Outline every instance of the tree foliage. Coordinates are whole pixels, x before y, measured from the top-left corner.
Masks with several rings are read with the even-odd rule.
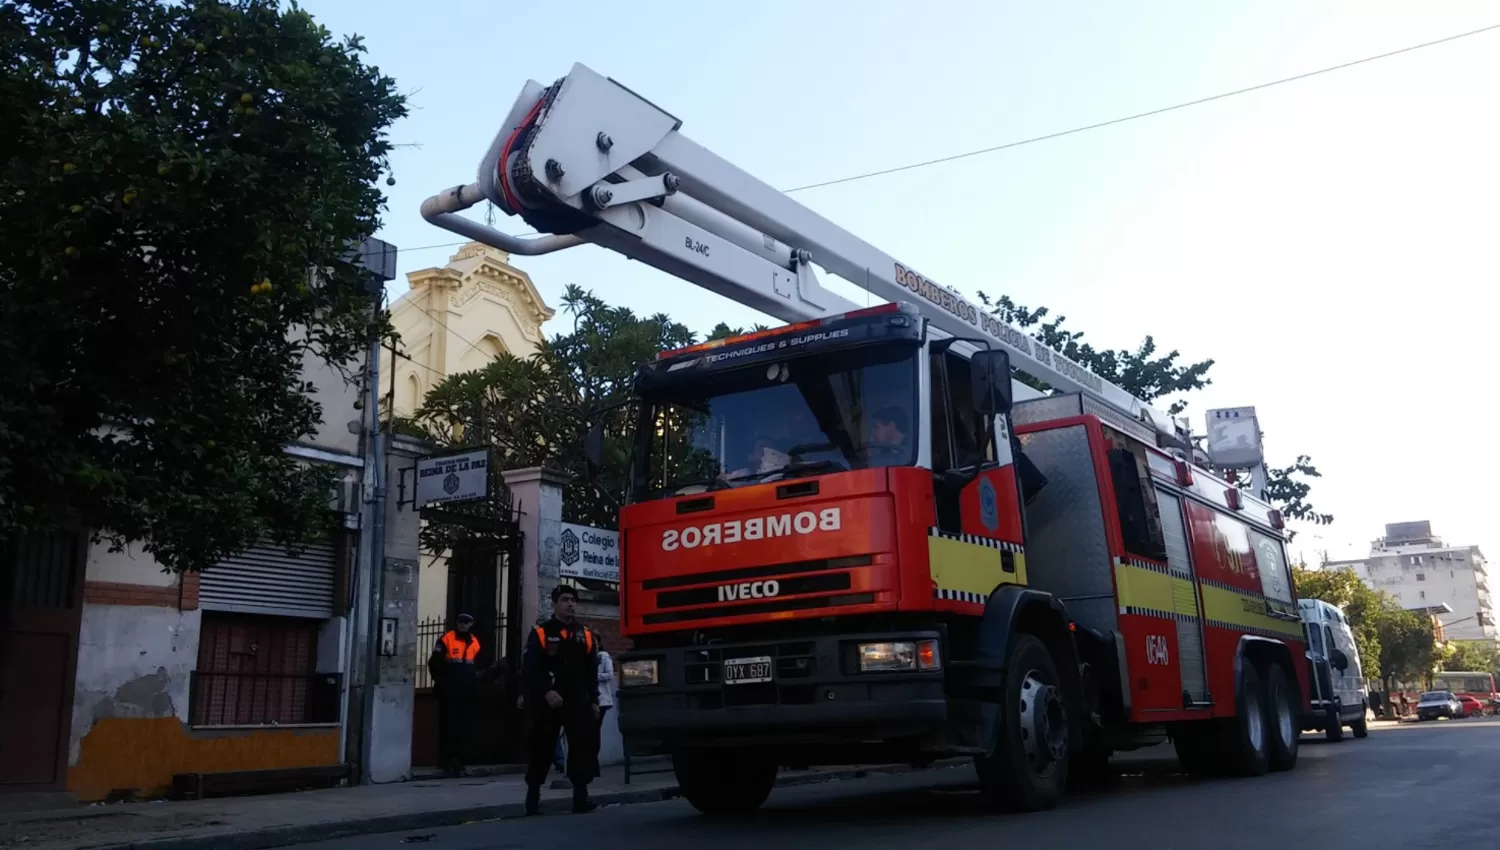
[[[1018,304],[1008,296],[993,298],[980,291],[979,298],[994,316],[1027,332],[1035,339],[1144,401],[1151,401],[1176,396],[1206,387],[1213,382],[1208,373],[1215,361],[1211,359],[1190,363],[1181,362],[1181,353],[1175,349],[1162,353],[1154,337],[1148,334],[1135,349],[1098,349],[1083,340],[1084,332],[1065,327],[1066,315],[1053,317],[1048,307],[1032,308]],[[1267,497],[1287,518],[1322,525],[1333,522],[1333,516],[1316,510],[1308,500],[1311,486],[1307,479],[1322,477],[1307,455],[1299,455],[1294,463],[1286,467],[1268,468]],[[1038,390],[1047,391],[1053,388],[1042,380],[1018,370],[1018,379]],[[1175,416],[1187,409],[1187,402],[1179,397],[1170,403],[1166,412]]]
[[[1441,657],[1441,649],[1436,643],[1430,619],[1422,613],[1402,610],[1391,595],[1372,589],[1349,568],[1316,570],[1294,566],[1293,577],[1300,598],[1322,600],[1342,609],[1350,624],[1360,656],[1364,675],[1369,678],[1385,678],[1388,683],[1396,681],[1420,681],[1430,674]]]
[[[1477,671],[1494,673],[1500,670],[1500,650],[1493,641],[1482,641],[1452,641],[1439,664],[1440,670],[1451,671]]]
[[[1146,401],[1203,388],[1212,382],[1206,374],[1215,362],[1211,359],[1189,364],[1179,363],[1180,352],[1176,350],[1161,354],[1153,336],[1148,335],[1134,351],[1099,349],[1084,341],[1084,332],[1065,328],[1066,316],[1060,315],[1050,319],[1051,311],[1048,307],[1031,308],[1015,303],[1008,295],[993,299],[980,291],[979,299],[998,318],[1023,330],[1045,345]],[[1053,388],[1037,377],[1022,373],[1018,376],[1022,382],[1043,392]],[[1176,415],[1186,408],[1186,402],[1179,399],[1170,404],[1167,412]]]
[[[316,431],[322,411],[302,377],[305,362],[319,358],[341,365],[356,360],[380,319],[345,255],[351,243],[376,231],[384,201],[377,184],[387,169],[387,128],[406,111],[392,80],[364,62],[358,38],[336,41],[304,12],[271,0],[27,0],[0,5],[0,353],[0,538],[66,523],[94,529],[116,544],[137,540],[170,570],[197,569],[268,534],[288,542],[310,534],[326,512],[326,481],[284,454],[283,447]]]
[[[482,369],[450,376],[430,390],[410,424],[430,438],[451,446],[484,445],[492,446],[494,466],[501,469],[543,466],[572,476],[564,495],[564,519],[610,529],[617,525],[616,501],[624,491],[634,421],[629,399],[634,368],[663,350],[691,344],[696,338],[689,329],[661,314],[643,318],[624,308],[610,306],[576,285],[569,285],[562,300],[563,312],[571,321],[571,329],[544,341],[535,355],[523,359],[505,353]],[[606,462],[601,475],[593,480],[586,475],[582,447],[595,410],[625,404],[604,417]],[[433,527],[426,542],[441,548],[457,530]]]
[[[1320,471],[1313,465],[1308,455],[1298,455],[1294,463],[1286,467],[1269,468],[1266,489],[1268,500],[1279,508],[1287,519],[1307,522],[1318,525],[1327,525],[1334,521],[1333,515],[1317,511],[1307,499],[1312,487],[1306,479],[1322,477]]]
[[[741,327],[732,327],[721,321],[705,335],[705,341],[718,340],[753,332],[766,330],[768,326],[761,324],[757,324],[748,329]]]
[[[1383,615],[1391,606],[1390,601],[1361,580],[1353,570],[1345,569],[1312,571],[1302,567],[1293,567],[1293,578],[1300,598],[1322,600],[1342,609],[1349,621],[1366,678],[1377,678],[1382,675],[1381,628]]]
[[[1442,655],[1442,647],[1436,643],[1430,616],[1421,612],[1401,610],[1393,605],[1381,614],[1380,626],[1382,639],[1381,654],[1381,671],[1388,685],[1398,682],[1422,683],[1433,672]]]

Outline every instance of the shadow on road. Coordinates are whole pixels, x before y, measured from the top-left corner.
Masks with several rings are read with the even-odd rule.
[[[774,793],[766,808],[744,817],[726,820],[709,820],[686,813],[677,827],[721,834],[727,824],[732,828],[775,829],[796,829],[879,823],[906,825],[923,822],[1011,816],[988,807],[978,793],[978,784],[970,768],[955,768],[943,771],[951,776],[934,775],[932,784],[919,788],[905,788],[851,796],[813,798],[779,803]],[[1185,774],[1174,756],[1145,759],[1133,758],[1124,764],[1111,765],[1109,773],[1095,784],[1070,790],[1069,797],[1076,801],[1097,797],[1146,792],[1214,782],[1221,780],[1197,778]]]

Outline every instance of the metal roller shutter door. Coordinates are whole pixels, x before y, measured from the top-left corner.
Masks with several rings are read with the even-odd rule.
[[[263,543],[224,560],[203,572],[200,581],[199,600],[201,609],[233,612],[324,619],[332,616],[338,548],[331,544],[313,544],[294,555],[274,543]]]

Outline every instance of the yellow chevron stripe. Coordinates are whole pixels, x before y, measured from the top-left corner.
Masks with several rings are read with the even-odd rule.
[[[936,588],[974,593],[987,597],[1000,584],[1027,585],[1025,554],[1013,553],[1015,572],[1006,572],[1002,566],[1002,553],[1000,549],[969,543],[949,538],[928,536],[930,574]]]
[[[1178,594],[1173,586],[1177,581],[1187,585],[1190,591],[1192,585],[1184,579],[1177,579],[1170,575],[1118,562],[1115,566],[1115,573],[1118,605],[1167,611],[1176,611],[1175,605]],[[1178,613],[1198,614],[1195,608]]]
[[[1295,607],[1253,594],[1210,585],[1201,585],[1204,619],[1238,627],[1265,631],[1300,640],[1304,634],[1299,620],[1278,619],[1267,614],[1267,606],[1295,616]],[[1193,582],[1187,579],[1118,562],[1115,567],[1118,604],[1126,607],[1151,609],[1197,616],[1193,592]]]
[[[1215,586],[1201,586],[1204,611],[1206,619],[1267,631],[1293,639],[1302,639],[1304,634],[1300,619],[1295,621],[1275,618],[1266,613],[1268,604],[1284,611],[1291,611],[1290,606],[1252,594],[1243,593]]]

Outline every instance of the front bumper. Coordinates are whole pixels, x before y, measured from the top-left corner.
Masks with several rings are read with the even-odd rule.
[[[948,717],[943,671],[860,673],[856,645],[876,641],[911,641],[939,639],[937,632],[914,631],[872,634],[822,636],[791,640],[719,644],[622,654],[617,663],[654,657],[658,662],[659,684],[621,689],[617,703],[621,733],[640,745],[706,744],[712,742],[752,743],[758,741],[848,744],[918,738],[940,731]],[[725,685],[722,680],[723,662],[730,658],[770,657],[773,681]]]

